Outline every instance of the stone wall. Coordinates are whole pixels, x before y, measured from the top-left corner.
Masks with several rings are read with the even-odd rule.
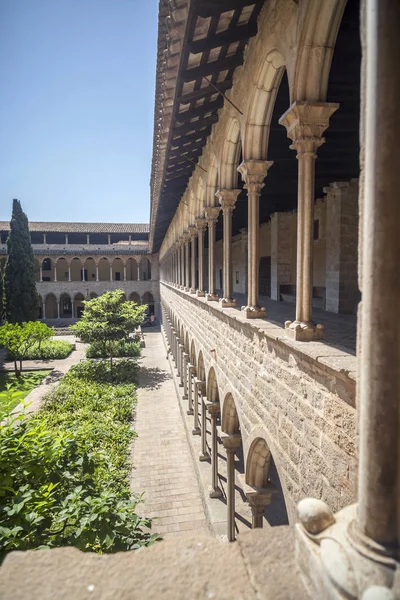
[[[266,321],[261,329],[245,320],[237,311],[230,309],[224,311],[214,303],[195,298],[161,282],[161,298],[163,306],[179,327],[189,334],[189,344],[194,340],[197,358],[202,351],[207,375],[212,366],[216,373],[222,411],[224,397],[231,392],[238,411],[246,461],[246,456],[253,440],[260,436],[265,439],[272,453],[281,481],[290,521],[295,519],[295,505],[302,497],[311,496],[324,499],[335,512],[354,500],[356,462],[355,457],[356,416],[355,405],[355,382],[353,376],[343,369],[343,363],[329,365],[325,357],[336,354],[327,347],[323,352],[325,361],[319,362],[316,357],[321,354],[321,344],[306,345],[284,339],[282,329]],[[349,366],[353,357],[348,356]]]

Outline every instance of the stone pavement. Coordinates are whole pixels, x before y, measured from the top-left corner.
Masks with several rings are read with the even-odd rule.
[[[164,537],[180,535],[183,531],[208,532],[208,528],[204,512],[199,488],[181,414],[174,384],[166,356],[166,352],[159,328],[150,331],[146,329],[145,338],[146,347],[142,351],[137,410],[134,427],[138,435],[133,446],[132,490],[136,492],[144,492],[144,504],[140,505],[138,512],[148,517],[160,517],[153,521],[153,531],[159,533]]]

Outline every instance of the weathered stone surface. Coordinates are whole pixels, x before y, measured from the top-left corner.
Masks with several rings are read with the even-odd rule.
[[[99,556],[69,548],[11,553],[6,559],[0,571],[0,586],[3,600],[90,600],[169,599],[173,600],[206,599],[230,600],[234,597],[244,600],[270,600],[307,598],[294,566],[293,531],[288,528],[277,528],[273,531],[250,532],[242,537],[238,544],[228,544],[203,535],[174,538],[137,551]],[[290,577],[287,576],[289,564],[290,568]]]

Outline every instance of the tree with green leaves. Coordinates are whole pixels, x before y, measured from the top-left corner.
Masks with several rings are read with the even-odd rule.
[[[20,323],[37,320],[38,316],[38,304],[34,268],[34,258],[31,243],[27,217],[23,211],[20,202],[14,198],[13,202],[12,217],[10,224],[10,232],[7,239],[7,259],[4,272],[4,309],[6,321],[12,323]]]
[[[147,306],[145,305],[138,305],[133,302],[124,300],[124,292],[121,290],[115,290],[103,294],[99,297],[84,302],[84,311],[80,321],[69,328],[76,333],[83,342],[88,343],[97,342],[104,346],[105,354],[110,358],[110,366],[112,369],[112,362],[114,354],[114,348],[117,343],[129,337],[143,321]]]
[[[6,323],[0,327],[0,345],[4,346],[14,361],[15,376],[19,377],[22,370],[22,362],[30,348],[35,344],[39,344],[53,335],[54,330],[45,324],[38,321],[31,321],[21,325],[17,323]]]

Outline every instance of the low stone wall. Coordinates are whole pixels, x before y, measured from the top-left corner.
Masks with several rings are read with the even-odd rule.
[[[162,282],[161,286],[161,303],[185,341],[187,332],[190,346],[194,340],[197,361],[201,350],[207,378],[211,367],[215,369],[222,412],[224,400],[228,393],[232,394],[239,417],[245,461],[252,442],[261,436],[267,443],[275,461],[284,494],[289,520],[295,521],[295,506],[300,499],[309,496],[324,499],[334,512],[354,501],[356,464],[356,423],[354,366],[355,358],[321,343],[306,344],[292,341],[284,337],[283,329],[266,321],[249,322],[233,309],[222,310],[216,303],[208,303]]]

